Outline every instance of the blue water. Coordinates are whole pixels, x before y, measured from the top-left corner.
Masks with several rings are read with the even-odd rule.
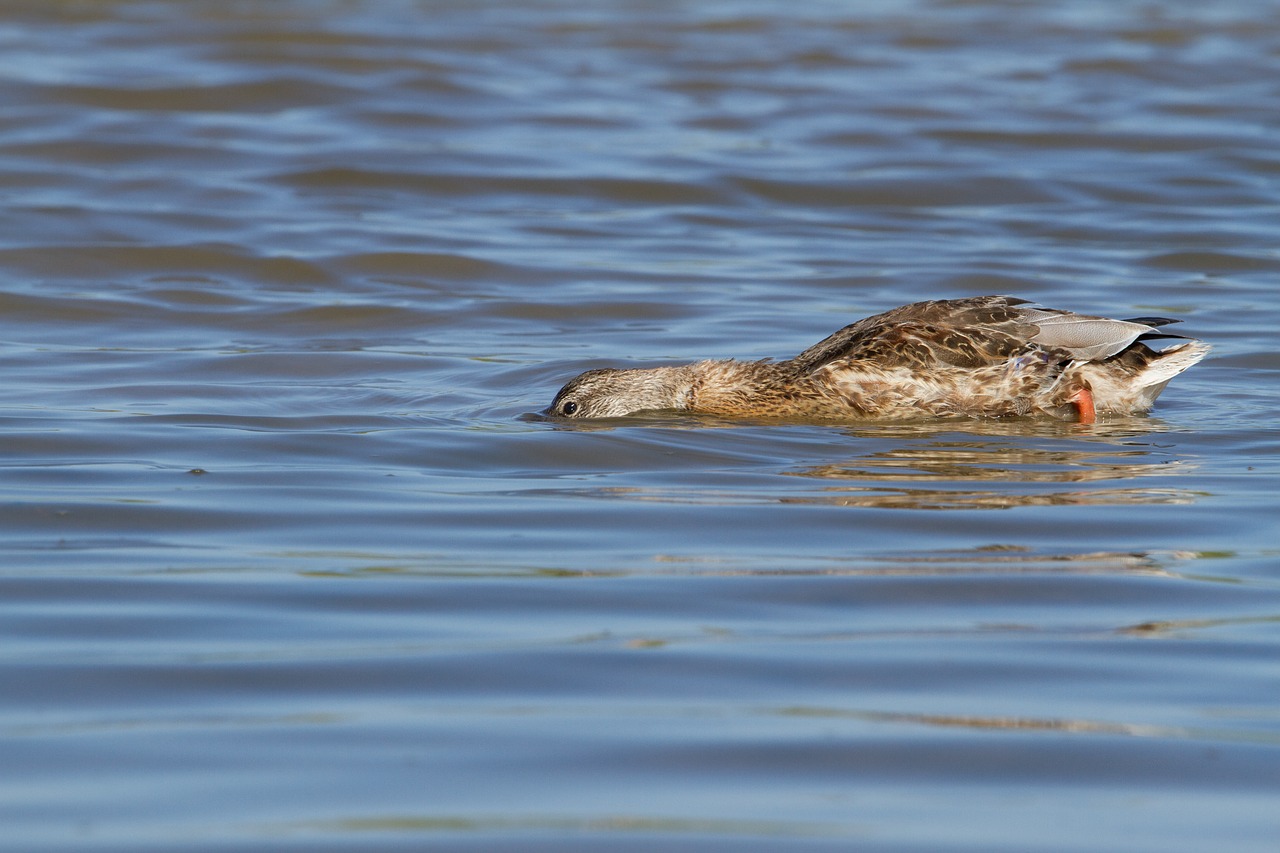
[[[0,227],[0,850],[145,850],[1274,850],[1280,835],[1279,361],[1274,353],[1280,266],[1280,16],[1270,4],[1063,4],[1042,8],[986,2],[641,5],[348,3],[160,4],[17,3],[1,10]],[[853,319],[918,299],[1004,292],[1087,313],[1175,316],[1214,352],[1168,388],[1152,415],[1083,425],[1030,420],[778,425],[661,416],[573,426],[536,417],[566,379],[587,368],[791,356]]]

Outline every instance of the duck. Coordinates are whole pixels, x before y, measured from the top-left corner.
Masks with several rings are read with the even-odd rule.
[[[999,295],[916,302],[858,320],[787,360],[707,360],[679,365],[634,369],[590,369],[564,384],[543,414],[556,419],[601,419],[655,412],[689,413],[731,419],[811,419],[853,421],[876,419],[1048,417],[1092,425],[1099,417],[1136,415],[1148,412],[1169,381],[1206,357],[1210,345],[1164,329],[1179,320],[1161,317],[1115,319],[1038,306],[1028,299]],[[1185,342],[1159,350],[1147,344],[1155,339],[1180,339]]]

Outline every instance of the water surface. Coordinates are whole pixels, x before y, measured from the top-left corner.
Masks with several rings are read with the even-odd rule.
[[[159,4],[10,3],[0,17],[5,83],[0,89],[0,485],[0,783],[1,847],[15,850],[1099,850],[1273,850],[1280,835],[1280,547],[1277,543],[1280,406],[1273,330],[1280,314],[1280,14],[1269,4],[1067,3],[1036,9],[996,2],[609,4],[336,3]],[[533,418],[566,379],[585,368],[793,355],[850,320],[909,301],[997,291],[1086,312],[1177,317],[1215,352],[1169,387],[1152,416],[1081,425],[1037,421],[778,425],[667,417],[575,426]]]

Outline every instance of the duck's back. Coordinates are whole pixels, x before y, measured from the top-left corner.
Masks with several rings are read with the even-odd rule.
[[[1175,321],[1159,318],[1120,320],[1077,314],[1066,311],[1031,307],[1027,300],[1004,296],[986,296],[951,300],[937,300],[910,304],[852,323],[804,351],[791,361],[800,372],[810,372],[839,361],[883,368],[927,369],[946,366],[973,369],[1001,364],[1033,348],[1055,352],[1069,361],[1099,361],[1120,353],[1140,339],[1170,335],[1155,328]]]

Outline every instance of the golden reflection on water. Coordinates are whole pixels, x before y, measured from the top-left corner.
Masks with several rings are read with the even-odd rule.
[[[331,835],[384,833],[404,834],[516,832],[520,831],[627,834],[722,834],[740,836],[781,836],[790,837],[825,836],[839,834],[839,827],[811,823],[757,820],[723,820],[618,814],[586,818],[569,816],[541,815],[509,817],[438,814],[390,814],[386,815],[353,816],[331,820],[304,821],[268,825],[263,828],[275,836],[295,833]]]
[[[1194,552],[1157,550],[1126,552],[1108,551],[1062,552],[1042,551],[1021,546],[990,545],[973,548],[944,551],[903,551],[852,558],[833,557],[815,560],[776,555],[762,555],[753,563],[710,555],[658,554],[653,557],[654,562],[662,566],[661,572],[723,576],[796,576],[910,578],[937,578],[951,576],[1084,575],[1124,575],[1181,579],[1193,577],[1199,582],[1225,582],[1220,578],[1176,570],[1179,563],[1203,560],[1205,555]]]
[[[845,718],[871,722],[904,723],[953,728],[1117,734],[1135,736],[1166,736],[1183,734],[1183,730],[1172,727],[1079,719],[1036,718],[1021,716],[986,716],[850,710],[802,706],[779,709],[778,713],[784,716],[834,718]]]
[[[826,487],[819,494],[783,498],[783,502],[908,509],[1001,509],[1032,506],[1081,505],[1190,504],[1201,494],[1182,488],[1125,485],[1106,488],[1078,488],[1081,484],[1186,474],[1196,464],[1158,452],[1154,445],[1141,445],[1131,441],[1119,445],[1108,442],[1033,444],[998,436],[970,436],[918,442],[877,450],[854,458],[796,469],[785,475],[848,483]],[[1070,485],[1074,488],[1042,488],[1046,485]],[[973,488],[977,482],[989,487]]]
[[[1120,629],[1118,633],[1133,636],[1152,638],[1186,637],[1209,630],[1239,626],[1280,624],[1280,615],[1267,614],[1256,616],[1244,616],[1202,619],[1162,620],[1145,622]]]
[[[1017,716],[940,714],[847,709],[805,706],[783,707],[773,712],[780,716],[843,719],[862,722],[919,725],[932,727],[1007,731],[1012,732],[1041,732],[1174,739],[1216,740],[1238,742],[1250,742],[1273,745],[1280,743],[1280,738],[1268,731],[1249,732],[1212,728],[1084,719]]]
[[[1173,489],[1111,489],[1092,491],[1067,491],[1044,494],[1014,494],[983,491],[907,489],[887,491],[869,487],[849,487],[828,495],[782,499],[781,503],[812,504],[890,509],[964,510],[981,509],[1006,509],[1016,507],[1070,505],[1127,505],[1188,504],[1194,501],[1194,493]]]
[[[1071,483],[1133,478],[1186,472],[1191,467],[1184,460],[1162,460],[1156,463],[1145,450],[1074,450],[1059,448],[1037,448],[987,442],[939,442],[928,445],[903,447],[878,452],[846,462],[825,464],[801,469],[789,474],[829,479],[890,480],[939,480]]]
[[[1177,456],[1154,440],[1164,429],[1158,420],[1130,419],[1122,424],[1091,426],[1021,421],[972,422],[959,427],[954,423],[910,423],[880,424],[841,430],[848,439],[833,446],[859,451],[854,455],[812,464],[800,464],[774,472],[785,477],[815,481],[815,488],[777,488],[766,483],[735,488],[687,488],[677,485],[635,486],[601,486],[570,490],[585,496],[671,503],[722,505],[776,503],[919,510],[990,509],[1068,505],[1187,505],[1205,496],[1204,492],[1149,481],[1153,478],[1177,478],[1196,470],[1198,462]],[[779,444],[769,444],[768,452],[777,453],[790,436],[782,431]],[[812,455],[812,448],[802,447],[800,452]]]

